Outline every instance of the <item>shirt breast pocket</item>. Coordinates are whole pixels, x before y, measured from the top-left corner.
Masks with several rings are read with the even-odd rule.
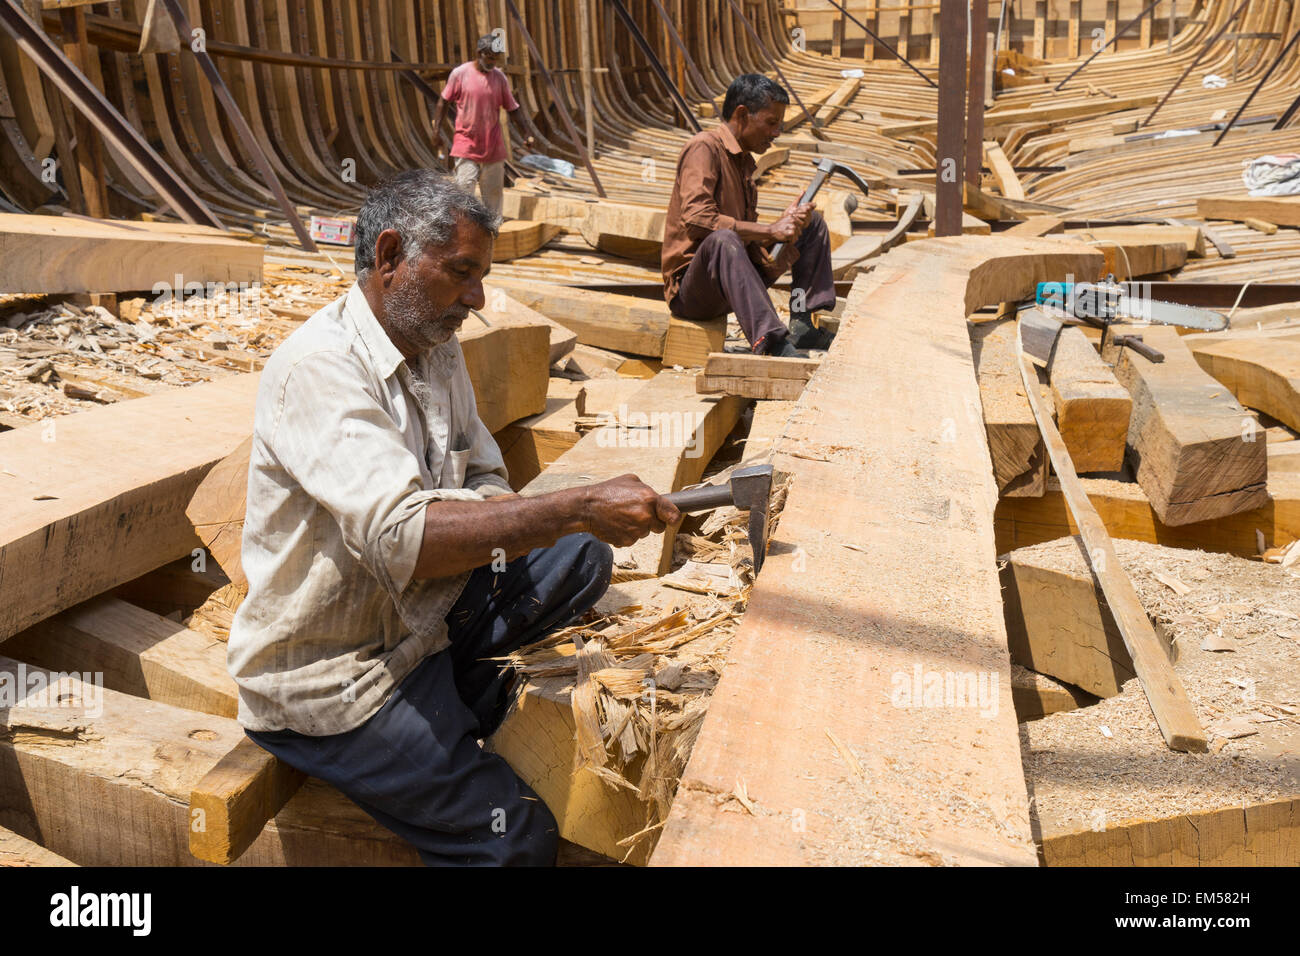
[[[460,435],[453,443],[453,447],[448,452],[444,459],[442,472],[440,476],[439,487],[446,489],[458,489],[464,487],[468,464],[471,453],[468,440],[464,435]]]

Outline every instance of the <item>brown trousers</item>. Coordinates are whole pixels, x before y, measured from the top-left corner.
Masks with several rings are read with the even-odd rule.
[[[778,317],[768,293],[768,283],[748,256],[744,242],[733,230],[716,230],[703,240],[682,276],[679,290],[670,303],[670,312],[682,318],[703,320],[733,311],[754,352],[765,352],[768,337],[784,337],[789,331]],[[815,213],[795,244],[799,254],[792,267],[791,311],[809,313],[833,308],[836,298],[832,272],[829,236],[823,217]]]

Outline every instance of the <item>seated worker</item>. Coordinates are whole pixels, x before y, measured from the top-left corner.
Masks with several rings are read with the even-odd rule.
[[[692,136],[681,153],[665,224],[662,263],[666,299],[673,315],[700,321],[733,311],[754,353],[790,356],[798,349],[827,348],[833,336],[811,325],[812,312],[831,309],[835,303],[829,235],[821,215],[808,204],[790,204],[773,224],[757,223],[757,191],[753,178],[756,166],[753,155],[765,152],[781,132],[789,96],[779,84],[760,74],[745,74],[736,78],[727,90],[722,109],[723,124]],[[788,330],[778,317],[767,290],[792,266],[791,321]],[[777,242],[786,244],[775,262],[767,250]]]
[[[508,709],[511,674],[495,659],[564,625],[593,606],[610,582],[613,545],[624,546],[679,519],[676,507],[631,475],[535,497],[512,494],[500,452],[476,411],[475,395],[455,333],[472,308],[481,308],[499,217],[445,176],[426,170],[401,173],[372,189],[356,221],[356,284],[291,335],[266,362],[257,397],[242,554],[249,589],[230,630],[228,661],[239,688],[238,719],[252,740],[290,765],[334,785],[383,825],[413,844],[426,864],[553,864],[558,843],[556,822],[543,803],[500,757],[481,749]]]

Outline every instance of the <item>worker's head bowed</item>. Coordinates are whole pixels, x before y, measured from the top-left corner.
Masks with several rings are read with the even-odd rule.
[[[739,75],[730,85],[723,101],[722,116],[741,147],[749,152],[762,154],[782,131],[786,107],[790,101],[789,95],[783,87],[765,75],[751,73]]]
[[[355,230],[355,267],[358,282],[374,314],[396,346],[407,359],[449,340],[472,309],[482,309],[485,299],[482,281],[490,269],[493,243],[502,220],[473,195],[459,188],[455,182],[431,170],[408,170],[373,186],[357,218]]]

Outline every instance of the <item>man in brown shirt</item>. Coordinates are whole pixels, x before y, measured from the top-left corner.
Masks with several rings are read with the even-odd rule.
[[[789,96],[781,86],[762,74],[744,74],[731,83],[723,103],[723,124],[695,135],[682,150],[665,224],[662,263],[666,300],[675,316],[700,320],[734,312],[755,354],[795,355],[797,349],[828,347],[832,336],[811,325],[811,312],[833,308],[835,301],[829,237],[823,218],[808,204],[793,203],[771,224],[758,224],[754,154],[764,153],[781,132]],[[791,322],[789,329],[779,319],[766,290],[792,267]],[[778,241],[786,245],[775,261],[767,250]]]

